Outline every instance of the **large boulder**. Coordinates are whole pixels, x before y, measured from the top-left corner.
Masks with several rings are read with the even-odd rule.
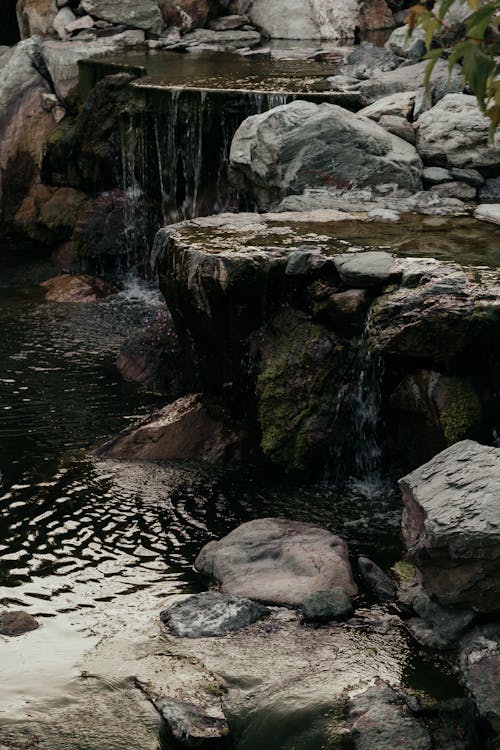
[[[489,141],[490,120],[482,114],[477,104],[475,97],[458,93],[447,95],[433,107],[418,118],[417,149],[426,163],[442,166],[465,168],[491,168],[500,166],[500,133],[496,134],[493,146]]]
[[[93,17],[116,24],[124,24],[130,28],[141,29],[156,34],[160,34],[163,24],[163,19],[158,4],[155,0],[122,0],[118,3],[114,0],[81,0],[80,8]]]
[[[48,36],[54,35],[54,30],[53,23],[59,9],[56,0],[18,0],[17,5],[17,11],[18,23],[21,34],[21,38],[25,39],[33,35]]]
[[[303,193],[305,189],[329,186],[352,186],[361,187],[391,183],[412,191],[420,190],[422,166],[419,156],[412,145],[389,133],[367,118],[352,113],[335,105],[297,101],[273,109],[265,113],[247,118],[237,130],[230,150],[230,169],[233,182],[239,189],[255,200],[260,209],[265,209],[287,195]]]
[[[249,16],[252,22],[268,36],[274,38],[309,39],[354,39],[359,15],[359,0],[323,0],[305,3],[301,0],[275,0],[271,3],[267,0],[254,0],[249,11]]]
[[[316,592],[341,587],[350,597],[358,593],[352,575],[346,542],[327,530],[311,524],[292,521],[281,518],[265,518],[245,523],[220,540],[208,543],[201,551],[195,562],[195,569],[217,580],[223,593],[272,604],[300,606],[306,597]]]
[[[452,446],[436,456],[426,464],[400,480],[404,503],[403,530],[410,557],[421,573],[423,586],[428,594],[433,595],[445,606],[472,607],[485,613],[500,612],[500,505],[498,501],[500,490],[500,449],[481,445],[475,442],[466,440]]]

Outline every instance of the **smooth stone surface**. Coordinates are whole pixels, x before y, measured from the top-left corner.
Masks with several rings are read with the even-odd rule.
[[[436,597],[443,606],[468,607],[487,613],[500,611],[500,465],[500,449],[481,445],[473,441],[465,440],[454,445],[437,455],[426,464],[400,480],[404,503],[403,532],[410,557],[421,573],[423,586],[427,594]]]
[[[500,201],[500,177],[487,179],[479,192],[479,200],[481,204],[498,204]]]
[[[204,592],[176,602],[161,613],[161,619],[167,627],[169,632],[178,637],[198,638],[223,636],[230,632],[243,628],[269,615],[269,608],[246,599],[232,597],[216,592]]]
[[[450,171],[450,170],[440,167],[425,167],[423,171],[423,181],[432,184],[439,184],[445,182],[451,182],[454,178]]]
[[[335,620],[340,621],[348,619],[353,615],[354,611],[351,599],[341,587],[336,587],[325,591],[318,591],[304,598],[302,605],[302,611],[304,619],[308,621],[323,623],[329,622]]]
[[[361,81],[358,89],[365,106],[369,105],[386,96],[407,91],[416,91],[422,88],[427,65],[427,61],[422,61],[414,64],[400,67],[393,70],[377,71],[366,80]],[[448,86],[454,86],[455,77],[449,85],[449,74],[447,62],[441,59],[436,65],[431,76],[431,90],[434,97],[444,96],[449,91]]]
[[[11,637],[20,636],[28,632],[35,630],[39,628],[39,624],[33,616],[23,611],[4,611],[0,613],[0,635],[11,636]]]
[[[360,110],[358,114],[377,121],[384,115],[392,115],[404,117],[409,120],[411,116],[415,99],[416,91],[404,91],[383,97],[372,104]]]
[[[500,224],[500,203],[495,204],[482,204],[478,206],[474,213],[474,217],[480,220],[487,221],[496,224]]]
[[[412,61],[413,62],[418,62],[422,59],[426,52],[425,37],[425,32],[419,28],[414,29],[410,35],[406,25],[394,30],[387,41],[385,47],[398,56]]]
[[[465,201],[471,201],[475,200],[477,192],[476,188],[464,182],[460,182],[453,180],[442,184],[434,185],[431,189],[431,191],[435,192],[444,197],[455,198]]]
[[[405,117],[394,115],[389,115],[385,114],[380,117],[379,121],[379,125],[392,134],[412,144],[415,144],[416,140],[415,130]]]
[[[477,188],[482,186],[485,181],[484,177],[481,174],[478,170],[471,168],[467,168],[463,169],[459,168],[452,168],[450,171],[452,178],[458,181],[466,183]]]
[[[349,701],[347,717],[351,725],[351,733],[355,750],[393,750],[407,748],[413,750],[431,750],[432,744],[431,738],[425,727],[418,722],[411,714],[407,706],[390,686],[380,682]]]
[[[256,201],[260,209],[266,209],[286,195],[303,193],[307,188],[331,186],[342,187],[361,187],[393,183],[413,192],[421,188],[422,163],[414,147],[380,127],[370,119],[354,114],[335,105],[296,101],[248,118],[241,124],[234,136],[230,153],[230,172],[233,184]]]
[[[219,541],[210,542],[202,549],[195,562],[195,569],[218,580],[222,592],[272,604],[299,606],[308,595],[337,586],[343,588],[347,595],[354,596],[357,592],[348,558],[347,544],[341,538],[315,525],[278,518],[266,518],[245,523]]]
[[[359,6],[357,0],[323,0],[319,2],[305,3],[301,0],[254,0],[248,12],[251,21],[258,27],[262,29],[267,37],[285,39],[322,39],[326,40],[349,39],[354,39],[355,31],[359,14]]]
[[[394,257],[390,254],[383,251],[369,251],[361,253],[346,253],[335,256],[334,263],[343,282],[347,285],[351,287],[364,289],[382,285],[388,282],[394,274],[396,270]]]
[[[381,602],[394,601],[396,594],[396,588],[394,583],[384,571],[371,560],[365,556],[361,556],[357,559],[359,571],[364,583],[372,594]]]
[[[417,151],[427,163],[443,166],[465,168],[479,168],[500,166],[500,133],[496,134],[493,147],[489,142],[489,134],[490,120],[482,114],[473,96],[457,93],[447,95],[433,107],[418,118]]]

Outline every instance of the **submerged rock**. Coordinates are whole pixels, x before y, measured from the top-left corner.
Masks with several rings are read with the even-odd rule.
[[[223,636],[232,631],[241,629],[269,615],[269,608],[247,599],[232,597],[216,592],[205,592],[188,597],[176,602],[161,613],[160,617],[167,627],[169,632],[178,637],[197,638]]]
[[[23,611],[4,611],[0,613],[0,635],[10,636],[12,637],[21,635],[39,628],[39,624],[33,616]]]
[[[230,173],[232,181],[238,189],[256,201],[260,209],[266,209],[287,195],[303,193],[304,189],[329,186],[344,187],[354,186],[361,187],[392,183],[412,191],[420,190],[422,166],[419,156],[412,145],[389,133],[370,120],[335,105],[296,101],[248,118],[238,128],[232,142],[230,156]]]
[[[225,716],[220,708],[201,706],[171,698],[163,698],[155,701],[155,705],[161,714],[167,725],[173,738],[186,747],[215,747],[221,739],[229,735],[229,729]]]
[[[429,595],[433,595],[445,606],[474,608],[487,613],[500,611],[500,507],[498,500],[500,489],[500,449],[484,446],[468,440],[456,444],[436,456],[426,464],[400,480],[404,504],[403,531],[410,558],[421,572],[424,589]]]
[[[46,293],[45,297],[46,301],[55,302],[90,303],[114,294],[119,291],[116,286],[107,280],[82,274],[78,275],[64,274],[42,282],[41,286],[46,289]]]
[[[198,460],[213,463],[241,463],[253,454],[253,445],[248,429],[234,422],[222,406],[205,402],[200,394],[193,394],[181,398],[126,429],[117,436],[95,451],[97,457],[135,461],[162,460]]]
[[[340,621],[345,620],[353,615],[354,609],[351,599],[341,587],[333,587],[332,589],[324,591],[317,591],[305,597],[302,603],[302,611],[304,619],[308,621],[323,623],[329,622],[333,620]]]
[[[210,542],[202,549],[195,562],[195,569],[218,580],[222,592],[272,604],[299,606],[309,594],[340,586],[348,596],[357,594],[348,557],[347,545],[341,538],[315,525],[278,518],[266,518],[245,523],[219,541]]]

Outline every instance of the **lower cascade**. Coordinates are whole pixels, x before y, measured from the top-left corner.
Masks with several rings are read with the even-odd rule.
[[[500,220],[500,141],[493,114],[455,50],[458,44],[495,60],[496,2],[476,11],[467,3],[432,9],[402,1],[127,0],[56,3],[9,0],[0,49],[0,319],[3,335],[0,365],[0,750],[174,750],[185,746],[226,750],[495,750],[500,747],[500,335],[500,281],[497,237]],[[433,71],[425,58],[432,31]]]

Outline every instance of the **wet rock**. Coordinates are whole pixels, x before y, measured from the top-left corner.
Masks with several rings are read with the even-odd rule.
[[[313,317],[319,321],[325,323],[344,334],[353,335],[361,333],[364,328],[369,307],[371,303],[371,297],[366,289],[349,289],[345,291],[338,291],[325,282],[319,281],[309,287],[308,292],[309,305]]]
[[[384,285],[397,278],[398,273],[394,258],[391,254],[383,251],[369,251],[360,253],[346,253],[335,256],[334,263],[344,284],[356,288],[369,288]]]
[[[134,208],[123,191],[116,189],[102,193],[94,202],[87,205],[80,214],[76,223],[73,238],[75,248],[80,258],[87,260],[98,261],[102,264],[112,264],[124,258],[130,249],[127,240],[127,217],[133,215]]]
[[[392,115],[405,118],[410,121],[415,99],[415,91],[405,91],[383,97],[372,104],[360,110],[358,114],[374,120],[378,122],[383,115]]]
[[[425,38],[425,34],[423,30],[418,28],[413,30],[410,36],[406,25],[394,30],[384,46],[392,52],[392,53],[402,58],[405,58],[415,63],[421,61],[426,52]]]
[[[216,404],[206,404],[199,394],[183,397],[136,424],[131,426],[96,451],[95,455],[99,457],[134,461],[164,460],[195,460],[226,464],[241,463],[253,455],[253,436],[249,435],[248,429],[234,422],[224,409]]]
[[[117,24],[124,24],[133,29],[141,29],[159,35],[162,29],[163,21],[161,13],[157,3],[152,0],[121,0],[118,4],[113,0],[81,0],[80,5],[81,10],[93,17]]]
[[[351,370],[354,353],[353,345],[321,325],[310,322],[305,316],[284,308],[254,340],[254,356],[257,363],[258,374],[256,392],[259,423],[262,431],[262,450],[270,460],[289,471],[300,471],[319,468],[333,452],[333,447],[343,440],[343,427],[337,415],[343,396],[352,376]]]
[[[357,561],[360,574],[365,584],[371,593],[375,596],[378,601],[383,602],[394,601],[396,594],[396,588],[394,582],[384,572],[381,568],[376,565],[373,561],[366,557],[360,556]]]
[[[118,289],[115,285],[103,279],[82,274],[78,275],[74,275],[65,274],[42,282],[41,286],[46,289],[46,293],[45,297],[46,301],[55,302],[90,303],[111,295],[117,293]]]
[[[147,332],[141,331],[127,338],[121,346],[117,361],[117,367],[122,376],[126,380],[140,384],[153,391],[164,394],[171,400],[177,399],[188,391],[187,381],[181,372],[180,360],[181,356],[174,338],[171,346],[165,344],[153,342]]]
[[[247,118],[237,130],[232,143],[230,155],[230,167],[233,184],[256,201],[260,208],[267,208],[288,194],[299,194],[308,188],[331,186],[355,186],[360,187],[393,183],[413,191],[420,189],[422,165],[414,147],[389,133],[368,119],[354,114],[335,105],[297,101],[290,104],[280,106],[263,114]]]
[[[326,591],[318,591],[305,597],[302,603],[302,613],[305,620],[313,622],[325,623],[334,620],[340,621],[348,619],[354,614],[354,608],[351,599],[341,587],[334,587]]]
[[[205,592],[200,594],[194,595],[176,602],[161,613],[160,617],[167,627],[169,632],[178,637],[196,638],[224,636],[228,633],[245,627],[269,615],[269,608],[247,599],[231,597],[217,592]]]
[[[486,288],[469,280],[464,272],[451,266],[443,266],[441,276],[424,277],[421,284],[414,288],[402,288],[379,297],[372,306],[369,333],[370,347],[385,354],[404,355],[412,359],[426,359],[438,366],[443,365],[449,367],[465,362],[470,356],[484,359],[484,352],[491,348],[500,317],[500,292],[495,287]]]
[[[351,735],[355,750],[390,750],[407,747],[413,750],[431,750],[432,744],[431,738],[426,729],[411,714],[408,708],[395,691],[385,683],[379,683],[349,701],[347,718],[351,728]]]
[[[34,241],[53,246],[70,238],[72,234],[80,214],[85,208],[88,203],[88,197],[83,193],[72,188],[64,187],[51,187],[37,183],[32,189],[17,212],[14,221],[17,230]]]
[[[490,178],[485,181],[479,192],[479,200],[481,204],[498,204],[500,201],[500,177],[495,178]]]
[[[471,201],[475,200],[477,192],[476,188],[463,182],[452,180],[442,184],[434,185],[431,190],[438,193],[442,196],[456,198],[465,201]]]
[[[22,611],[4,611],[0,613],[0,635],[9,636],[19,636],[31,631],[38,629],[39,625],[36,619],[31,615]]]
[[[491,623],[477,628],[462,641],[460,652],[460,664],[463,680],[476,705],[479,715],[490,729],[493,749],[497,747],[500,740],[500,626],[496,623]]]
[[[500,608],[500,572],[498,564],[500,553],[500,508],[497,501],[500,485],[500,449],[485,446],[466,440],[452,446],[439,454],[426,464],[400,480],[404,504],[403,531],[410,558],[421,572],[423,588],[429,596],[435,596],[442,605],[474,608],[481,612],[498,612]]]
[[[245,523],[220,540],[208,543],[202,550],[195,561],[195,569],[218,580],[222,592],[235,596],[241,596],[264,603],[299,606],[309,594],[340,586],[348,596],[354,596],[357,592],[349,562],[347,544],[339,537],[326,530],[312,524],[291,521],[279,518],[266,518]]]
[[[474,213],[474,217],[480,220],[487,221],[496,224],[500,224],[500,203],[495,204],[482,204],[478,206]]]
[[[359,13],[359,6],[357,0],[345,0],[341,3],[336,0],[326,0],[320,5],[305,3],[301,0],[274,0],[273,4],[265,0],[254,0],[248,12],[251,21],[258,27],[262,29],[264,34],[272,38],[287,39],[321,39],[325,40],[354,39]]]
[[[229,734],[229,728],[225,717],[221,709],[201,706],[167,697],[155,701],[155,704],[169,728],[172,737],[184,746],[191,747],[205,747],[214,746]]]
[[[418,121],[419,125],[417,133],[417,149],[425,162],[441,166],[478,169],[500,165],[500,134],[496,136],[494,146],[489,143],[489,119],[482,114],[473,96],[455,93],[447,95],[431,109],[420,116]]]
[[[470,629],[476,620],[476,614],[471,610],[445,608],[428,596],[419,583],[412,583],[406,589],[402,598],[405,604],[411,606],[417,616],[406,621],[407,626],[418,642],[428,647],[440,650],[452,648],[466,631]]]

